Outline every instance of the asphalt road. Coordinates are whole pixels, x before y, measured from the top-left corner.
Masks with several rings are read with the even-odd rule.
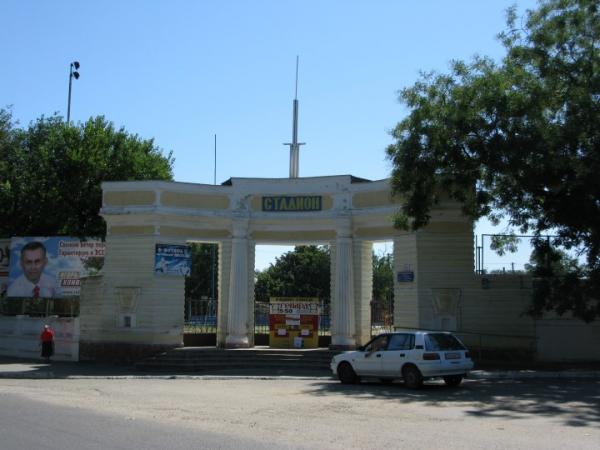
[[[402,383],[390,385],[371,383],[348,386],[326,379],[208,379],[132,379],[0,380],[0,449],[5,450],[29,448],[42,449],[171,448],[175,449],[194,448],[364,449],[428,448],[460,449],[469,448],[504,449],[600,449],[600,381],[586,380],[501,381],[467,380],[461,388],[449,388],[441,383],[433,383],[418,391],[407,390]]]
[[[135,449],[161,450],[168,449],[274,449],[282,447],[253,439],[245,438],[237,438],[233,435],[214,433],[166,424],[156,421],[111,415],[98,414],[86,409],[52,405],[10,394],[2,395],[0,414],[0,448],[4,450],[45,449],[82,450]]]

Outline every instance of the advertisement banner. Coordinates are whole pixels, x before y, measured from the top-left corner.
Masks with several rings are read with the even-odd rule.
[[[102,268],[104,261],[105,243],[96,239],[82,239],[71,237],[15,237],[11,239],[10,254],[10,266],[8,280],[7,296],[15,298],[59,298],[76,296],[80,295],[80,277],[95,274]]]
[[[158,275],[185,276],[189,276],[191,273],[191,247],[187,245],[156,244],[155,253],[155,274]]]
[[[298,315],[304,314],[311,315],[319,315],[319,306],[318,299],[308,298],[280,297],[270,297],[270,314],[275,314]]]
[[[269,346],[276,348],[316,348],[318,345],[318,328],[320,309],[318,298],[288,297],[270,297],[270,308],[269,322],[270,326],[270,337]]]

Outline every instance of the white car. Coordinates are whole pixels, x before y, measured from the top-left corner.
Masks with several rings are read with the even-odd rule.
[[[415,389],[420,387],[425,379],[442,377],[447,385],[458,386],[474,365],[467,349],[458,338],[449,332],[435,331],[406,330],[378,335],[364,346],[355,351],[344,352],[333,357],[330,365],[333,374],[337,376],[342,383],[356,383],[363,377],[371,377],[378,378],[383,382],[390,382],[395,379],[403,379],[407,387]]]

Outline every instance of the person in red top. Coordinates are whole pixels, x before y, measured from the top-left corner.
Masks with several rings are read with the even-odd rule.
[[[50,326],[46,324],[40,336],[41,348],[41,356],[48,361],[54,352],[54,333]]]

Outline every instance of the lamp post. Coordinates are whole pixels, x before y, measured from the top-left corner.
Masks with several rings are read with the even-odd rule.
[[[80,64],[78,61],[75,61],[70,64],[69,82],[68,97],[67,123],[68,124],[70,124],[70,116],[71,98],[72,80],[73,78],[78,79],[80,75],[78,71]]]

